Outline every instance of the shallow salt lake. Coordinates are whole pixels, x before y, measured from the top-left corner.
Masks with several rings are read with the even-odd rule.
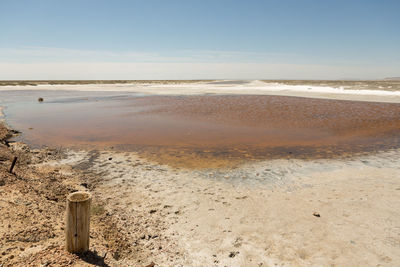
[[[221,167],[246,161],[276,158],[324,158],[350,156],[354,154],[381,151],[400,147],[400,104],[318,99],[284,96],[242,95],[219,95],[153,96],[142,94],[123,92],[45,91],[0,91],[0,106],[5,106],[6,123],[23,133],[16,140],[22,140],[33,146],[56,146],[90,148],[111,148],[121,150],[137,151],[147,158],[163,163],[188,167]],[[41,104],[36,100],[40,97],[45,99]]]

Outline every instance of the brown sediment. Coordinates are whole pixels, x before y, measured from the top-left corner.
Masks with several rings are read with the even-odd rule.
[[[136,150],[152,160],[176,166],[197,167],[220,167],[239,163],[243,161],[274,158],[328,158],[398,148],[400,144],[400,104],[315,99],[279,96],[224,95],[205,95],[200,96],[158,96],[130,98],[116,101],[111,105],[106,106],[102,103],[91,105],[82,105],[73,110],[67,106],[49,106],[45,112],[34,110],[30,113],[26,112],[25,117],[14,121],[25,127],[32,126],[34,131],[26,131],[25,137],[30,143],[51,145],[114,147],[127,150]]]

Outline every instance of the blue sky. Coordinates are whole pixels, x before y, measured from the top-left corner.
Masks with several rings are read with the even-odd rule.
[[[372,79],[400,75],[400,1],[371,0],[323,1],[315,0],[269,1],[249,0],[245,1],[209,0],[110,1],[94,0],[66,1],[52,0],[42,1],[0,0],[0,79],[197,79],[208,78],[267,79],[272,78],[285,79],[332,79],[351,78]]]

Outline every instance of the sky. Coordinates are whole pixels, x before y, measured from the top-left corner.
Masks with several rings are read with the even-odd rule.
[[[49,79],[376,79],[400,76],[400,0],[337,0],[333,1],[311,0],[150,0],[143,1],[104,0],[0,0],[0,80]]]

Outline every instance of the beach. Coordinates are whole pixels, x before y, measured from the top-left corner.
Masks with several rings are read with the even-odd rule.
[[[100,173],[107,172],[102,185],[97,189],[107,196],[107,207],[112,207],[112,212],[122,220],[127,230],[133,232],[138,230],[146,237],[138,243],[149,245],[150,249],[157,251],[162,240],[148,244],[148,236],[157,236],[162,239],[168,237],[175,241],[164,245],[154,255],[154,261],[161,265],[202,266],[235,266],[284,265],[297,266],[318,265],[322,266],[337,265],[355,266],[360,265],[371,266],[380,264],[390,266],[397,266],[398,259],[399,212],[397,208],[400,188],[398,151],[346,160],[316,160],[311,162],[300,160],[277,160],[246,165],[231,170],[198,170],[176,169],[146,161],[134,154],[101,151],[95,159],[90,169]],[[160,232],[151,225],[131,225],[137,214],[148,213],[162,221],[165,230]],[[89,156],[82,152],[70,156],[79,160],[75,164],[87,162]]]
[[[26,164],[26,168],[49,170],[49,179],[54,174],[75,178],[68,181],[78,189],[90,191],[94,196],[94,204],[101,207],[94,217],[93,249],[105,256],[103,261],[112,266],[146,266],[153,262],[158,266],[395,266],[400,264],[400,161],[400,91],[386,90],[370,85],[361,90],[346,85],[263,82],[259,81],[194,81],[175,83],[68,84],[0,85],[6,124],[23,133],[13,137],[6,160],[2,162],[3,174],[16,151],[22,150],[38,153],[52,149],[59,152],[56,157],[46,156]],[[22,265],[28,254],[19,252],[19,247],[26,249],[33,244],[25,241],[11,241],[1,259],[8,264]],[[43,238],[43,246],[32,253],[39,264],[41,251],[59,250],[63,243],[62,229],[48,230],[52,237]],[[19,190],[6,180],[0,193],[8,199]],[[104,234],[107,224],[114,225],[121,235],[114,233],[110,239]],[[76,266],[89,263],[65,254],[66,259]],[[62,226],[62,219],[50,214],[48,220],[55,220]],[[11,231],[18,237],[18,229],[11,225]],[[3,237],[7,231],[8,223],[3,223]],[[72,187],[60,193],[60,200],[69,191]],[[112,222],[102,223],[100,218],[110,218]],[[44,97],[44,103],[37,103],[38,97]],[[15,173],[24,176],[17,167]],[[114,243],[120,238],[124,244]]]

